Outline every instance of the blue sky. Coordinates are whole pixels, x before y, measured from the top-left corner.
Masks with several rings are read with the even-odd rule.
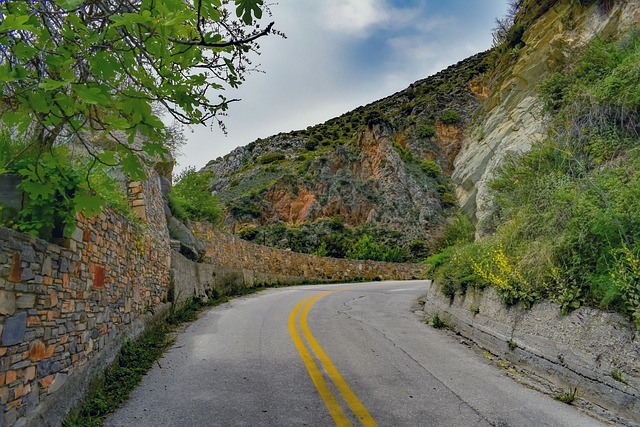
[[[271,36],[261,41],[261,55],[253,60],[264,73],[252,73],[237,91],[225,93],[230,98],[242,98],[240,102],[232,104],[224,121],[228,132],[227,137],[216,127],[200,126],[185,130],[187,143],[178,159],[177,171],[189,166],[200,168],[208,162],[258,138],[304,128],[324,121],[403,89],[412,83],[491,46],[491,32],[496,17],[502,16],[508,7],[505,0],[278,0],[271,8],[273,16],[263,18],[264,22],[275,21],[277,29],[286,33],[287,39]]]

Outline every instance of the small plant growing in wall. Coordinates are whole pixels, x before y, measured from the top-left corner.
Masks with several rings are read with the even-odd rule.
[[[437,329],[441,329],[446,327],[447,326],[447,322],[437,314],[436,314],[432,317],[431,322],[432,326]]]
[[[518,346],[518,344],[514,341],[511,339],[510,338],[507,342],[509,349],[512,350],[516,349]]]
[[[615,380],[624,384],[628,384],[626,380],[624,380],[621,370],[615,369],[611,372],[611,377]]]
[[[479,306],[473,305],[469,307],[470,312],[475,316],[476,315],[480,312],[480,310]]]
[[[572,388],[574,389],[568,391],[564,393],[562,393],[556,396],[556,400],[558,400],[562,402],[570,405],[574,402],[577,395],[577,388]]]

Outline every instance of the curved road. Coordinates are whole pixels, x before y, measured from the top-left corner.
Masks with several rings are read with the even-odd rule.
[[[412,281],[341,285],[320,285],[273,289],[238,299],[210,310],[179,334],[176,342],[149,373],[124,406],[106,421],[105,426],[321,426],[340,425],[389,426],[589,426],[600,424],[569,406],[518,384],[497,368],[450,336],[422,323],[421,316],[414,313],[417,298],[426,293],[429,281]]]

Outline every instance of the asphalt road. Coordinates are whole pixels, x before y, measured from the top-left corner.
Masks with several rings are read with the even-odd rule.
[[[462,345],[453,337],[421,322],[421,317],[414,313],[417,298],[426,293],[428,281],[412,281],[343,285],[321,285],[273,289],[242,298],[212,309],[178,335],[176,343],[147,375],[126,404],[105,422],[106,426],[328,426],[335,425],[428,426],[588,426],[601,424],[569,406],[525,387],[507,377],[504,370],[488,362],[484,357]]]

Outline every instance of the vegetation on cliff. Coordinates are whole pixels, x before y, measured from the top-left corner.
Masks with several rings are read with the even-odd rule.
[[[405,90],[316,126],[255,141],[209,163],[204,170],[214,172],[211,188],[225,207],[225,227],[243,237],[256,242],[291,250],[332,256],[401,261],[423,259],[430,251],[455,203],[453,188],[448,178],[461,142],[462,130],[481,101],[470,86],[488,69],[487,52],[474,56],[433,76],[415,83]]]
[[[496,286],[506,303],[521,302],[527,306],[544,297],[558,302],[565,312],[586,304],[625,313],[640,327],[640,224],[637,213],[640,206],[640,33],[635,29],[619,40],[606,40],[596,37],[585,48],[571,56],[566,65],[541,83],[540,91],[551,124],[546,139],[522,156],[512,158],[501,167],[491,185],[496,201],[495,234],[476,243],[452,245],[430,260],[442,289],[451,296],[469,286]]]

